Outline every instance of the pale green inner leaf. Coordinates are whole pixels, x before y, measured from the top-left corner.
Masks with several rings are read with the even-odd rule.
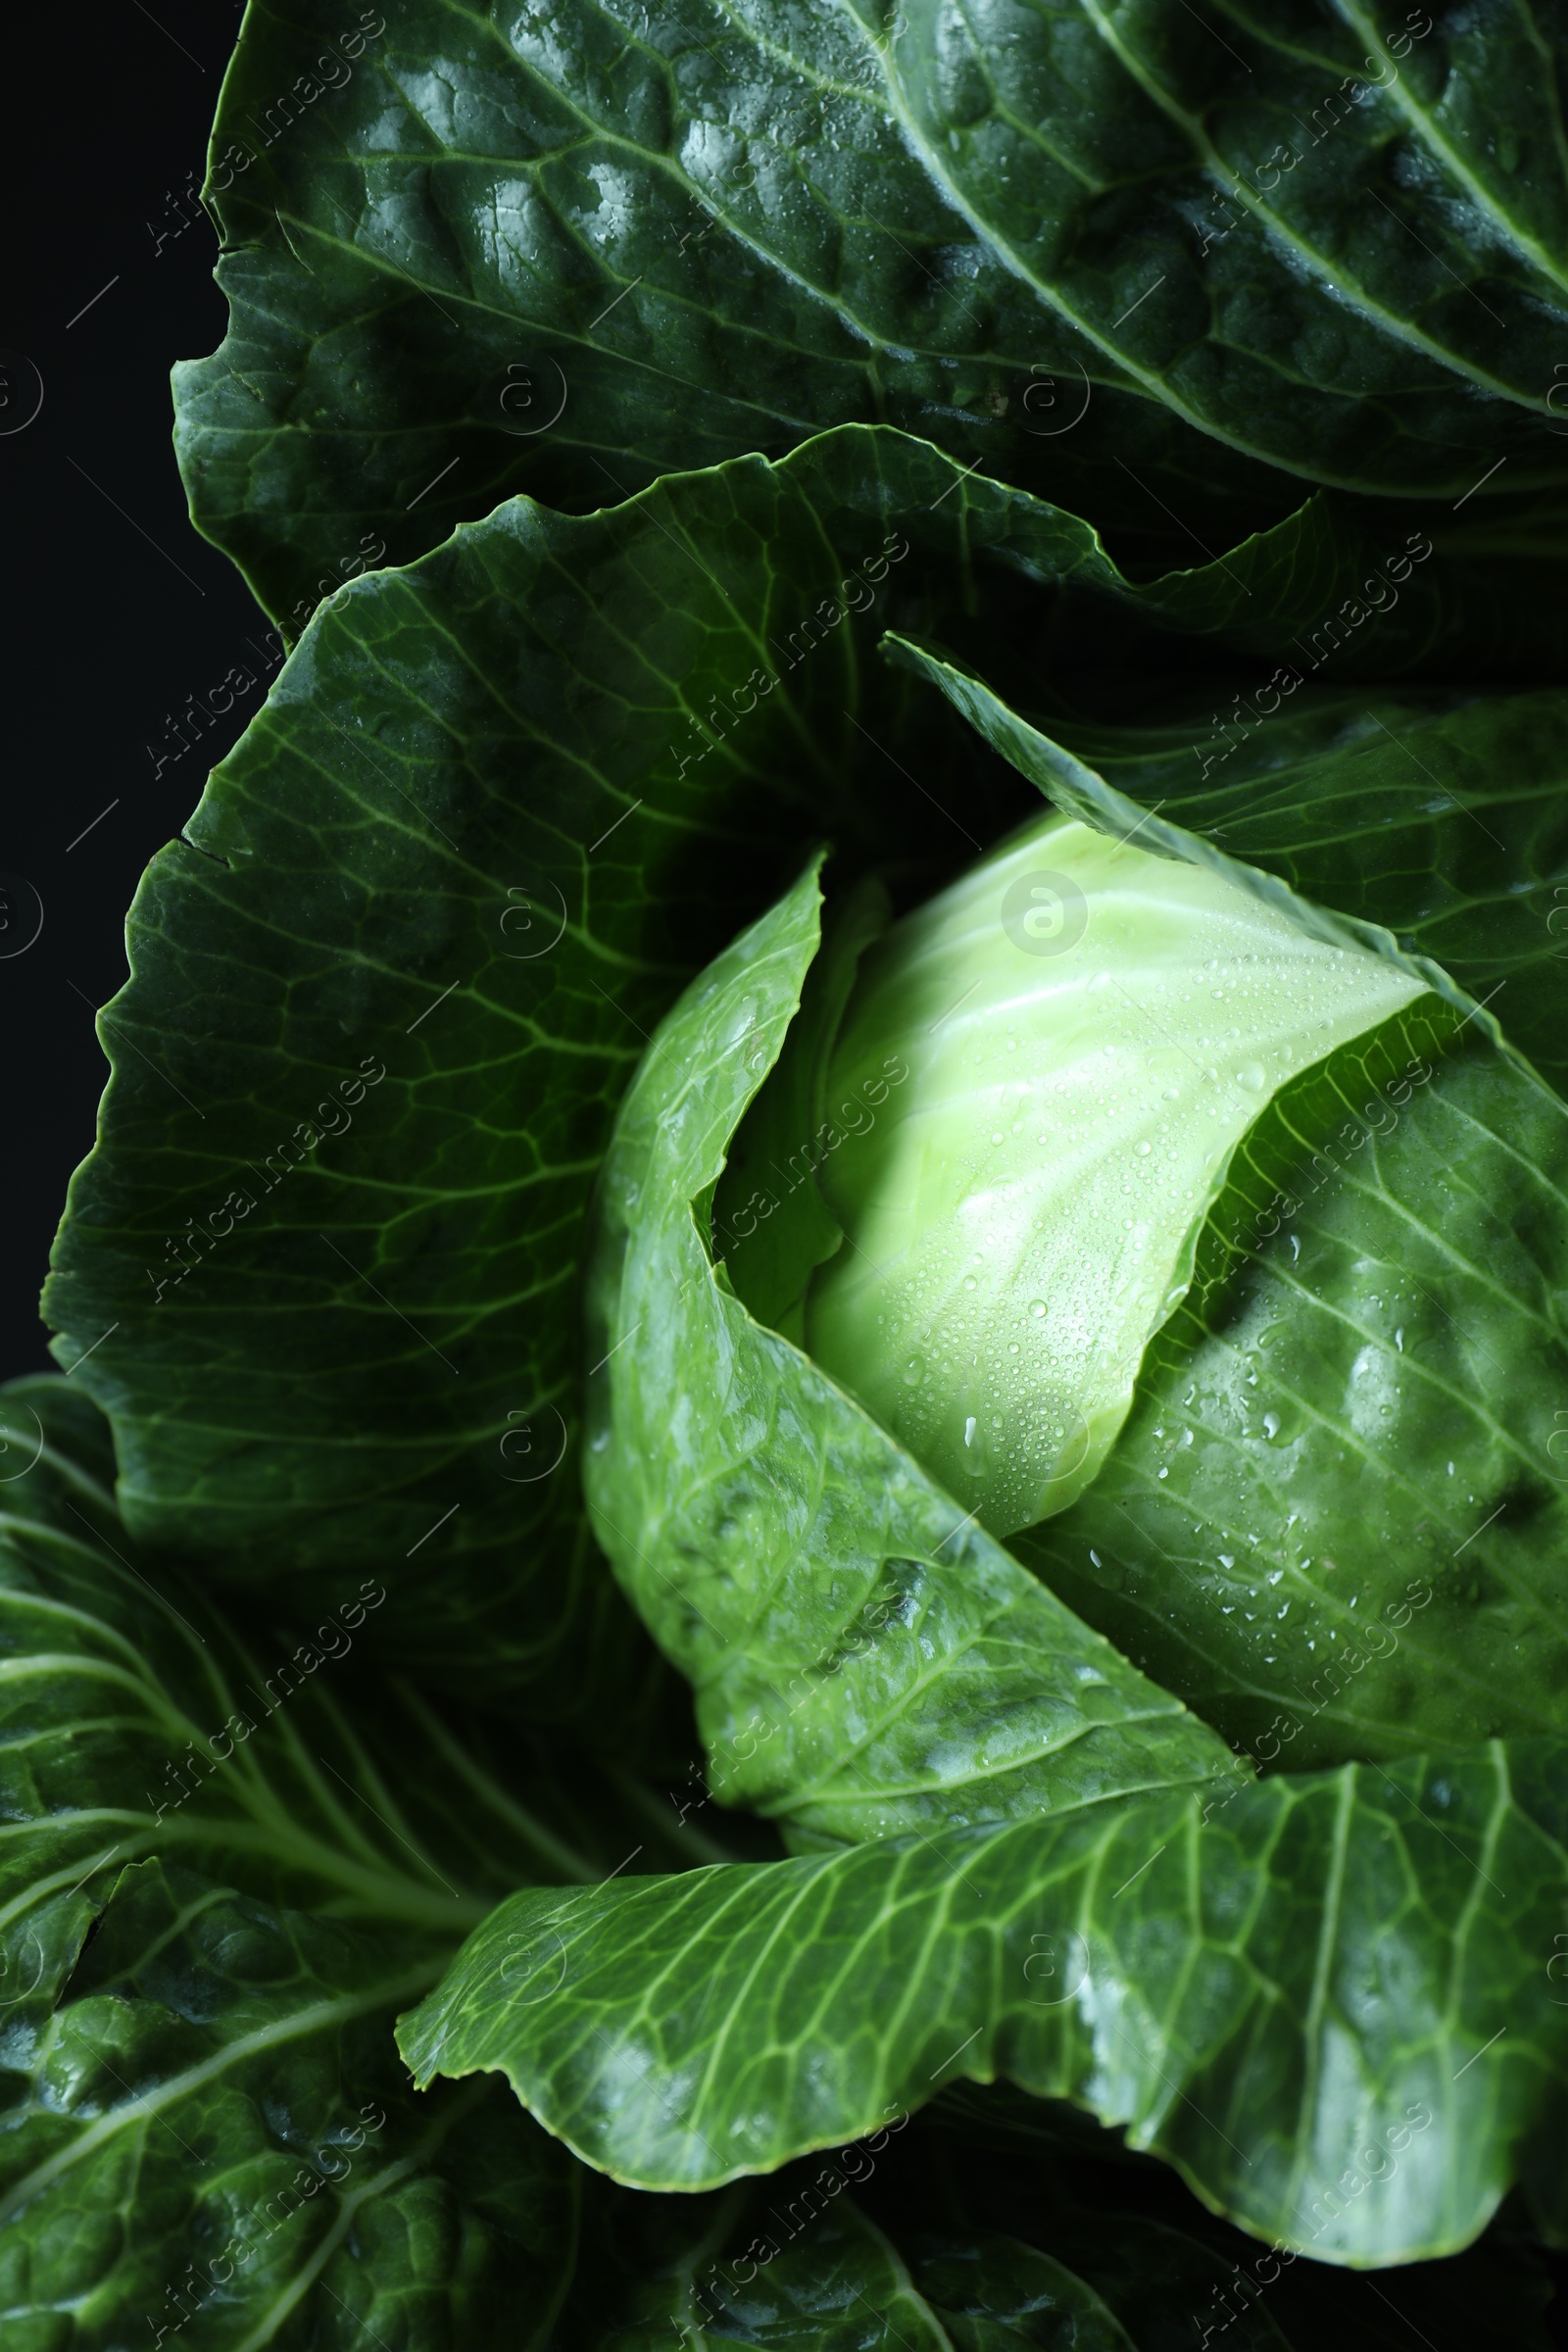
[[[1187,1292],[1198,1231],[1242,1137],[1280,1086],[1420,995],[1419,983],[1368,952],[1314,940],[1277,908],[1223,876],[1053,814],[975,866],[959,883],[899,924],[868,956],[830,1065],[828,1105],[850,1099],[897,1054],[908,1067],[875,1123],[825,1157],[820,1180],[848,1243],[816,1275],[808,1301],[808,1350],[994,1532],[1004,1535],[1062,1509],[1094,1479],[1125,1419],[1145,1345]]]

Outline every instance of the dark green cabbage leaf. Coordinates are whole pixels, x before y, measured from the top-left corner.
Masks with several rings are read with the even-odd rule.
[[[1179,1],[885,1],[793,12],[767,0],[485,6],[407,0],[358,10],[250,0],[215,125],[205,199],[220,224],[230,328],[219,353],[176,371],[179,452],[195,516],[288,626],[367,564],[409,562],[517,491],[580,512],[634,494],[662,472],[787,449],[840,422],[888,422],[936,440],[962,462],[1096,515],[1147,559],[1190,562],[1285,514],[1305,479],[1369,495],[1507,510],[1504,540],[1529,544],[1535,496],[1568,466],[1561,359],[1568,279],[1568,168],[1548,37],[1528,12],[1469,14],[1351,0],[1207,15]]]
[[[724,1849],[592,1766],[469,1719],[462,1735],[424,1700],[365,1673],[363,1639],[385,1590],[347,1575],[304,1624],[222,1622],[174,1565],[140,1550],[114,1511],[109,1431],[88,1398],[57,1377],[14,1382],[0,1394],[0,2263],[7,2344],[31,2352],[69,2340],[88,2352],[179,2333],[200,2352],[270,2341],[289,2352],[346,2352],[376,2339],[412,2352],[545,2343],[573,2275],[573,2241],[587,2176],[493,2083],[428,2099],[414,2094],[391,2038],[397,2009],[437,1981],[465,1931],[518,1883],[593,1882],[639,1856],[677,1869]]]

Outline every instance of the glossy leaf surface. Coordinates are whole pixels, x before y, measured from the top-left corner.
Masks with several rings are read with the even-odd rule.
[[[627,496],[669,469],[785,449],[834,423],[884,420],[936,439],[962,461],[1124,525],[1146,549],[1231,541],[1292,504],[1292,476],[1389,495],[1521,494],[1563,475],[1558,365],[1568,273],[1568,187],[1554,83],[1528,17],[1476,28],[1383,7],[1227,14],[1222,30],[1173,0],[1034,9],[1012,0],[784,12],[769,4],[461,9],[449,0],[400,0],[348,15],[253,0],[222,94],[206,195],[222,230],[231,329],[220,353],[178,371],[180,456],[199,523],[234,555],[274,615],[297,618],[366,562],[408,562],[517,490],[580,511]]]
[[[446,1981],[400,2027],[400,2044],[420,2081],[501,2068],[539,2120],[596,2164],[648,2186],[702,2186],[875,2130],[955,2080],[1007,2077],[1040,2095],[1071,2096],[1176,2165],[1205,2199],[1250,2230],[1334,2261],[1375,2265],[1454,2250],[1477,2234],[1513,2180],[1530,2175],[1556,2208],[1550,2169],[1568,2079],[1568,2015],[1545,1969],[1568,1877],[1560,1743],[1517,1743],[1396,1768],[1270,1779],[1216,1801],[1179,1793],[830,1854],[588,1891],[516,1895],[471,1936]]]
[[[690,1861],[693,1841],[637,1834],[638,1812],[588,1765],[557,1774],[474,1724],[462,1743],[428,1704],[367,1681],[360,1637],[381,1599],[351,1587],[303,1640],[268,1626],[250,1641],[219,1620],[169,1563],[137,1554],[105,1491],[113,1460],[98,1410],[58,1379],[34,1379],[0,1391],[7,1469],[0,1531],[0,2260],[8,2340],[28,2351],[57,2344],[63,2306],[83,2352],[182,2331],[199,2352],[264,2343],[345,2352],[376,2336],[415,2352],[545,2341],[571,2278],[580,2171],[493,2085],[431,2101],[412,2096],[390,2037],[396,2009],[437,1979],[463,1931],[518,1880],[598,1879],[633,1852]]]

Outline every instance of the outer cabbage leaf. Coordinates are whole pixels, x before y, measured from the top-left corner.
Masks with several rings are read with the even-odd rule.
[[[987,2090],[964,2084],[938,2097],[910,2130],[894,2137],[862,2194],[871,2213],[911,2248],[912,2268],[928,2293],[933,2289],[932,2251],[952,2279],[954,2253],[978,2285],[988,2278],[996,2246],[1020,2241],[1059,2258],[1096,2290],[1133,2340],[1151,2352],[1219,2341],[1244,2351],[1385,2352],[1396,2322],[1440,2343],[1446,2331],[1501,2332],[1522,2343],[1544,2345],[1543,2313],[1551,2291],[1539,2259],[1522,2246],[1523,2217],[1510,2210],[1465,2255],[1364,2275],[1251,2241],[1204,2210],[1166,2166],[1128,2151],[1118,2137],[1059,2102],[1040,2102],[1000,2085]]]
[[[1562,1104],[1471,1032],[1443,1059],[1420,1034],[1396,1029],[1343,1053],[1277,1100],[1242,1148],[1200,1243],[1194,1289],[1145,1355],[1132,1413],[1100,1479],[1068,1513],[1013,1540],[1013,1548],[1076,1608],[1259,1761],[1303,1767],[1354,1755],[1384,1759],[1438,1740],[1563,1725],[1568,1660],[1564,1614],[1565,1542],[1562,1299],[1568,1264],[1568,1123]]]
[[[1165,2166],[1135,2156],[1074,2110],[1014,2095],[999,2115],[999,2094],[960,2086],[912,2122],[906,2118],[857,2143],[801,2160],[768,2178],[699,2195],[656,2195],[600,2184],[585,2200],[577,2278],[558,2330],[562,2352],[666,2352],[670,2344],[766,2344],[782,2352],[862,2352],[934,2341],[955,2351],[1159,2352],[1221,2335],[1233,2352],[1385,2352],[1392,2320],[1441,2340],[1446,2328],[1504,2330],[1520,2352],[1546,2352],[1541,2315],[1549,2290],[1540,2265],[1496,2229],[1466,2255],[1367,2278],[1258,2246],[1205,2212]]]
[[[564,1755],[548,1770],[521,1744],[470,1721],[464,1740],[413,1695],[366,1684],[358,1638],[379,1604],[373,1588],[333,1594],[309,1634],[224,1627],[170,1563],[139,1552],[112,1509],[108,1431],[91,1401],[57,1378],[19,1381],[0,1393],[0,2295],[8,2349],[42,2352],[60,2344],[63,2309],[79,2352],[110,2352],[149,2329],[216,2349],[271,2341],[288,2352],[354,2351],[376,2336],[416,2352],[544,2343],[572,2275],[581,2172],[493,2085],[431,2102],[411,2095],[390,2034],[396,2009],[436,1981],[464,1931],[519,1880],[589,1882],[649,1854],[677,1868],[715,1842],[657,1831],[600,1771]]]
[[[450,1943],[518,1881],[593,1880],[641,1852],[673,1867],[722,1850],[691,1832],[653,1829],[615,1774],[566,1750],[548,1757],[533,1738],[469,1717],[462,1733],[412,1690],[365,1671],[365,1643],[385,1592],[367,1579],[319,1591],[314,1618],[289,1630],[272,1617],[242,1631],[218,1616],[175,1565],[138,1549],[113,1509],[107,1431],[96,1407],[55,1376],[13,1383],[0,1392],[6,1459],[28,1464],[0,1487],[0,1770],[3,1776],[0,1891],[6,1972],[14,1985],[31,1974],[37,1914],[64,1893],[108,1883],[125,1865],[157,1853],[275,1903],[402,1928]]]
[[[1270,1779],[1237,1789],[1223,1809],[1182,1791],[925,1838],[568,1894],[521,1893],[471,1936],[443,1984],[400,2024],[400,2044],[419,2081],[500,2069],[545,2126],[614,2177],[653,2186],[703,2187],[883,2127],[953,2082],[1004,2077],[1043,2096],[1072,2098],[1177,2167],[1201,2197],[1250,2232],[1353,2267],[1407,2261],[1467,2245],[1521,2176],[1561,2225],[1557,2148],[1568,2088],[1568,2012],[1546,1971],[1568,1883],[1563,1743],[1522,1741],[1394,1768]]]
[[[882,419],[938,439],[961,460],[1126,525],[1150,551],[1198,526],[1228,541],[1284,511],[1294,475],[1372,492],[1516,497],[1563,475],[1566,447],[1553,404],[1568,270],[1564,142],[1549,57],[1529,17],[1474,26],[1382,7],[1228,13],[1220,30],[1175,0],[1036,8],[1010,0],[786,12],[771,4],[461,9],[448,0],[395,0],[358,15],[252,2],[220,99],[205,199],[220,223],[231,328],[220,354],[177,372],[180,455],[198,522],[238,560],[270,612],[297,615],[368,557],[409,561],[516,490],[579,510],[639,490],[661,472],[756,449],[776,456],[824,426]]]
[[[9,2342],[27,2352],[58,2343],[61,2306],[73,2312],[73,2343],[91,2352],[185,2329],[197,2350],[267,2341],[288,2352],[351,2352],[378,2336],[417,2352],[542,2344],[569,2280],[580,2170],[491,2084],[429,2103],[410,2095],[387,2033],[391,2012],[441,1966],[428,1947],[267,1906],[155,1858],[126,1868],[101,1910],[78,1893],[71,1958],[7,2017],[0,2128],[0,2275]]]
[[[762,2345],[789,2352],[953,2352],[942,2312],[916,2290],[898,2246],[845,2193],[870,2167],[848,2149],[850,2165],[803,2166],[773,2181],[700,2198],[649,2197],[596,2183],[600,2193],[589,2200],[577,2289],[557,2336],[563,2352],[664,2352],[671,2346]],[[984,2292],[1006,2293],[993,2266]],[[1083,2352],[1124,2352],[1091,2337]],[[1081,2305],[1092,2305],[1092,2291],[1073,2281]]]

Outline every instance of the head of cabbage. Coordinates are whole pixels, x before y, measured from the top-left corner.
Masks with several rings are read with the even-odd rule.
[[[586,1486],[596,1536],[666,1651],[693,1679],[714,1737],[782,1689],[821,1742],[792,1762],[814,1788],[840,1732],[866,1737],[923,1690],[933,1642],[965,1688],[1005,1667],[1026,1716],[1048,1684],[1065,1724],[1115,1685],[1132,1720],[1153,1703],[1145,1672],[1215,1731],[1297,1767],[1557,1726],[1568,1668],[1560,1594],[1566,1510],[1554,1390],[1539,1376],[1544,1299],[1568,1250],[1568,1122],[1531,1069],[1492,1037],[1442,968],[1167,825],[1098,826],[1048,814],[896,923],[874,882],[823,900],[813,866],[695,980],[656,1035],[620,1106],[589,1242]],[[948,1710],[1001,1771],[1014,1697]],[[784,1801],[783,1731],[735,1788],[740,1802]],[[806,1704],[863,1636],[862,1690]],[[918,1771],[949,1779],[951,1727],[914,1741]]]
[[[1304,929],[1300,914],[1213,865],[1186,862],[1052,812],[986,857],[944,893],[874,936],[885,903],[863,890],[844,908],[779,1061],[748,1114],[713,1200],[715,1246],[742,1299],[802,1346],[992,1532],[1004,1536],[1064,1510],[1096,1476],[1126,1418],[1144,1348],[1187,1291],[1201,1224],[1243,1138],[1286,1082],[1412,1002],[1422,984],[1367,949]]]

